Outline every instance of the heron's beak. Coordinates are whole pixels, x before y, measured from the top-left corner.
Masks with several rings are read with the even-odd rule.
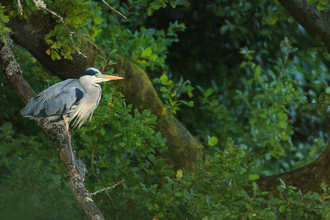
[[[103,75],[102,78],[103,81],[116,80],[120,80],[125,79],[123,77],[115,76],[107,75]]]

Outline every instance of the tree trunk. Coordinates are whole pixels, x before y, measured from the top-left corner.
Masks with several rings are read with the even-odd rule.
[[[157,116],[157,124],[154,131],[159,131],[167,139],[166,146],[169,148],[165,155],[174,169],[184,168],[191,171],[196,169],[196,160],[201,158],[203,146],[190,133],[174,116],[164,105],[158,96],[146,73],[131,61],[123,56],[119,56],[118,63],[114,66],[116,74],[117,73],[126,79],[116,83],[117,89],[125,96],[127,103],[131,104],[140,111],[147,109],[153,114]],[[14,42],[22,46],[26,49],[44,66],[55,75],[62,79],[73,78],[77,76],[87,68],[93,66],[95,61],[100,61],[99,55],[108,56],[107,51],[97,45],[93,44],[82,38],[79,38],[79,45],[81,52],[87,55],[87,59],[80,55],[76,51],[72,52],[73,60],[52,60],[50,56],[45,52],[49,47],[44,40],[47,33],[57,24],[50,15],[46,16],[38,12],[31,15],[28,20],[23,20],[17,17],[11,19],[8,25],[14,33],[12,35]],[[1,0],[1,5],[7,5],[7,1]]]
[[[65,140],[65,127],[64,123],[58,123],[54,124],[50,123],[46,120],[37,120],[37,122],[44,130],[47,135],[53,142],[56,147],[57,152],[59,157],[63,163],[67,168],[67,172],[69,179],[69,183],[74,195],[76,199],[83,208],[85,212],[90,220],[103,220],[104,218],[102,214],[95,204],[91,197],[91,194],[87,190],[84,185],[84,180],[79,174],[78,170],[73,171],[75,172],[70,172],[72,168],[71,161],[71,156],[70,152],[69,147]],[[1,37],[0,40],[0,61],[1,67],[9,83],[22,100],[27,103],[31,97],[35,97],[36,94],[22,76],[22,72],[18,63],[17,63],[11,48],[12,43],[8,33],[5,35],[5,39]]]
[[[268,191],[271,195],[278,196],[278,192],[277,187],[280,183],[279,178],[281,178],[285,182],[287,186],[294,186],[299,188],[303,193],[308,193],[306,192],[311,191],[316,192],[322,195],[323,191],[320,186],[322,182],[329,186],[330,180],[329,178],[330,174],[330,144],[328,144],[327,148],[320,157],[313,162],[300,168],[287,172],[275,175],[259,178],[256,182],[262,191]]]
[[[321,193],[323,192],[319,185],[323,182],[328,185],[330,184],[329,178],[330,174],[330,142],[326,149],[320,157],[313,162],[298,169],[275,175],[261,178],[256,181],[261,190],[271,192],[269,193],[276,196],[278,195],[277,186],[280,185],[279,178],[283,179],[288,186],[296,186],[304,193],[311,191]],[[310,4],[305,0],[278,0],[281,4],[291,15],[298,22],[312,35],[319,35],[329,51],[330,47],[330,29],[329,25],[330,21],[330,8],[328,7],[323,11],[317,11],[316,5]]]
[[[299,24],[303,26],[308,32],[314,36],[319,35],[329,51],[330,45],[330,29],[329,25],[330,17],[330,8],[328,7],[323,11],[318,11],[315,4],[310,4],[305,0],[278,0],[281,4]]]

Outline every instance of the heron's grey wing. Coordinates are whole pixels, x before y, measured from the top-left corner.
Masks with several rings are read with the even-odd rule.
[[[84,95],[85,91],[81,86],[77,79],[69,79],[56,84],[40,93],[39,95],[29,101],[29,102],[26,106],[21,112],[23,116],[32,118],[43,117],[60,116],[66,114],[73,108],[77,105]],[[57,117],[53,117],[54,120]]]
[[[62,89],[68,86],[70,87],[70,84],[75,81],[77,80],[75,79],[68,79],[66,80],[65,80],[55,84],[52,86],[44,90],[40,93],[33,99],[37,100],[46,101],[55,97],[64,90]]]

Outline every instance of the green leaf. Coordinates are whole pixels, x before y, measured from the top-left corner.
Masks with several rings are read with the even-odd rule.
[[[283,212],[282,213],[286,210],[286,205],[281,205],[279,208],[279,212]]]
[[[209,138],[208,142],[209,146],[213,146],[217,144],[218,142],[218,138],[213,136],[210,138]]]
[[[149,58],[152,52],[151,48],[147,48],[143,50],[141,57],[144,58]]]
[[[212,88],[208,88],[205,93],[204,95],[205,97],[209,97],[213,92],[213,89]]]
[[[213,106],[217,106],[219,104],[219,100],[218,99],[214,99],[212,100],[210,105]]]
[[[154,163],[155,161],[155,156],[152,154],[148,154],[148,159],[149,157],[150,161]]]
[[[177,179],[180,180],[181,180],[183,176],[183,172],[182,169],[179,169],[176,174]]]
[[[261,68],[259,64],[255,69],[255,74],[258,75],[261,73]]]
[[[187,105],[190,107],[193,107],[194,106],[194,102],[193,101],[189,101]]]
[[[163,85],[164,84],[165,85],[168,81],[168,76],[164,75],[163,74],[160,78],[160,79]]]
[[[290,101],[291,97],[288,93],[287,95],[286,93],[285,98],[287,102]]]
[[[257,174],[250,174],[249,176],[249,180],[252,181],[259,179],[259,175]]]
[[[12,124],[8,122],[7,122],[5,123],[4,123],[0,129],[2,130],[2,133],[6,135],[6,136],[11,134],[12,126]]]
[[[223,25],[220,30],[220,32],[222,35],[226,34],[229,29],[231,26],[232,25],[227,24],[225,25]]]
[[[105,127],[101,127],[100,133],[102,134],[100,135],[105,135],[106,133],[106,132],[104,128]]]
[[[276,125],[279,127],[285,128],[287,124],[287,120],[288,118],[287,114],[286,114],[282,112],[280,112],[280,114],[279,112],[277,116],[279,119],[279,123]]]
[[[210,205],[211,202],[210,197],[209,195],[206,195],[206,204],[209,205]]]

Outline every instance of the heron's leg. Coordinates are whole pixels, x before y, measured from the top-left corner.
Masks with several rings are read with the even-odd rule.
[[[66,126],[65,133],[65,138],[67,142],[71,156],[72,169],[71,170],[70,174],[72,174],[75,169],[76,168],[77,168],[81,177],[84,178],[87,171],[86,169],[86,165],[82,163],[78,158],[76,161],[73,148],[71,142],[71,136],[69,132],[69,117],[66,115],[64,115],[63,118]]]
[[[67,141],[67,144],[69,148],[71,156],[72,167],[71,174],[74,171],[76,163],[74,154],[73,149],[71,142],[71,137],[69,131],[69,119],[67,115],[64,115],[63,118],[66,126],[65,133]]]

